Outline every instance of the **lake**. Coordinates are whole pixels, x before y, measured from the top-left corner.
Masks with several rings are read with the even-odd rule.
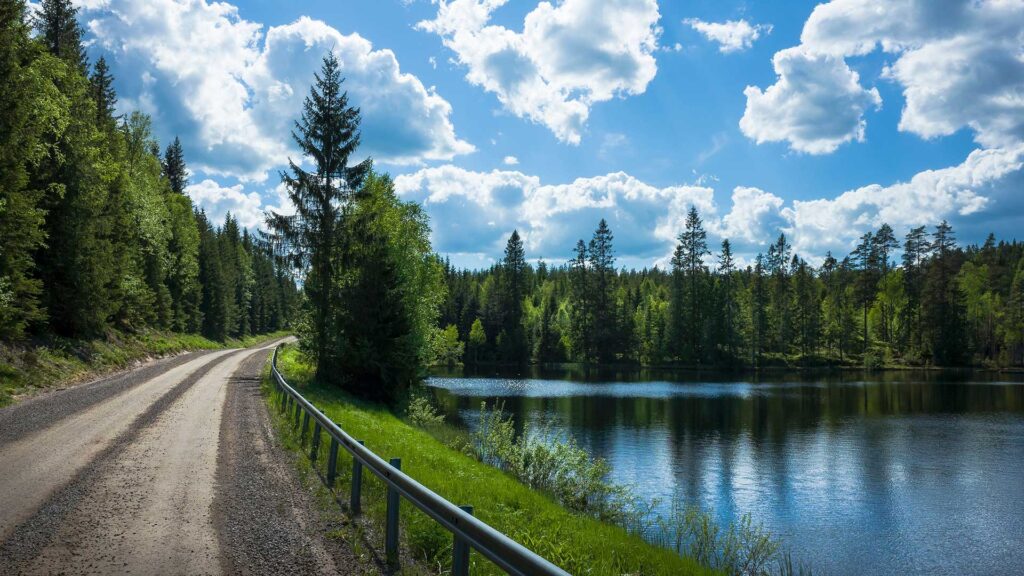
[[[572,434],[582,446],[611,463],[613,480],[630,485],[650,498],[668,499],[675,493],[713,513],[724,526],[749,513],[821,574],[1024,574],[1024,377],[973,373],[887,372],[880,375],[775,376],[758,380],[641,372],[583,376],[577,373],[535,371],[524,376],[488,377],[437,375],[427,381],[451,420],[473,429],[482,400],[500,399],[519,424],[545,423],[556,432]]]

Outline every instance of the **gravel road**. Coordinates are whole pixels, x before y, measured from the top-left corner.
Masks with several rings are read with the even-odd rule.
[[[276,442],[259,389],[260,372],[273,346],[265,345],[258,348],[195,354],[150,364],[136,370],[36,399],[0,412],[0,574],[307,574],[364,573],[350,552],[336,541],[325,541],[318,511],[303,489],[288,455]]]

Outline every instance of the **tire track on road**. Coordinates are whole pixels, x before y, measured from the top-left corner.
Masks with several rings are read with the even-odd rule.
[[[5,497],[5,504],[0,511],[0,573],[5,574],[23,573],[31,560],[50,542],[66,516],[86,494],[93,479],[99,471],[127,447],[186,391],[235,351],[222,351],[181,365],[133,389],[132,393],[114,398],[74,417],[17,442],[0,448],[0,491]]]
[[[198,351],[146,363],[141,366],[67,388],[45,392],[17,404],[0,409],[0,446],[36,433],[64,419],[75,415],[97,404],[146,382],[174,368],[208,354],[213,351]]]
[[[89,574],[129,573],[134,574],[217,574],[222,572],[222,556],[211,512],[217,486],[216,472],[221,424],[229,380],[248,356],[268,352],[271,346],[231,352],[163,398],[147,418],[96,467],[84,483],[81,495],[65,512],[45,544],[18,570],[28,574],[52,574],[74,566],[74,572]]]

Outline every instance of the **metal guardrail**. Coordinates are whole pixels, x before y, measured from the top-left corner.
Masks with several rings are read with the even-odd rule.
[[[353,458],[351,490],[349,509],[352,514],[360,513],[362,473],[364,467],[387,486],[387,505],[385,539],[385,555],[390,563],[397,563],[398,557],[400,498],[404,498],[453,534],[452,576],[464,576],[469,573],[469,549],[475,549],[507,573],[518,576],[569,576],[566,572],[472,515],[472,508],[468,506],[458,507],[432,491],[401,471],[401,459],[394,458],[387,462],[348,434],[321,412],[287,383],[277,368],[278,346],[273,353],[272,372],[276,386],[281,395],[279,409],[287,414],[293,408],[296,428],[301,424],[300,442],[303,446],[311,418],[314,424],[309,457],[315,462],[318,455],[321,433],[326,432],[330,439],[327,469],[327,484],[332,490],[336,476],[338,449],[343,447]]]

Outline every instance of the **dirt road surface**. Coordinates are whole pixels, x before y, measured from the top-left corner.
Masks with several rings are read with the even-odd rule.
[[[155,362],[138,369],[0,410],[0,574],[312,574],[363,573],[350,552],[337,542],[327,541],[313,499],[304,491],[288,455],[276,442],[259,389],[261,370],[273,347],[271,343],[257,348],[201,353]]]

